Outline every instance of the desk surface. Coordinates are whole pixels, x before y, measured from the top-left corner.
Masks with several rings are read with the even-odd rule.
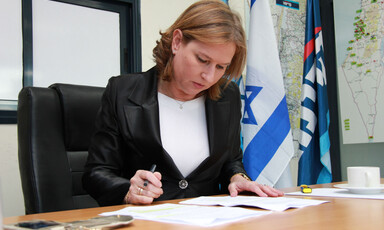
[[[320,229],[384,229],[384,200],[359,199],[343,198],[321,197],[312,197],[308,199],[326,200],[331,202],[327,203],[298,209],[292,209],[281,212],[275,212],[271,214],[259,217],[252,218],[232,223],[209,228],[210,229],[234,229],[238,230],[253,229],[285,229],[313,230]],[[12,217],[8,217],[4,219],[4,224],[8,224],[26,220],[39,219],[54,220],[62,222],[66,222],[90,218],[94,217],[103,212],[119,210],[127,206],[127,205],[114,206],[86,209],[46,213]],[[152,229],[161,230],[165,229],[170,230],[177,230],[181,229],[185,230],[194,229],[209,229],[200,227],[185,225],[163,223],[143,220],[134,220],[126,229],[135,229],[148,230]],[[182,200],[174,200],[170,201],[155,202],[154,204],[169,203],[177,203]],[[330,187],[334,184],[319,185],[311,186],[313,188]],[[298,191],[298,188],[290,188],[288,189],[282,189],[286,192]],[[291,197],[301,197],[299,196],[288,196]]]

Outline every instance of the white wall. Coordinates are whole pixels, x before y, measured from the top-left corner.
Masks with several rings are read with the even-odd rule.
[[[0,194],[2,195],[2,199],[3,213],[4,216],[11,216],[20,215],[24,214],[24,205],[20,178],[18,165],[17,146],[17,125],[0,125],[0,175],[1,189]]]

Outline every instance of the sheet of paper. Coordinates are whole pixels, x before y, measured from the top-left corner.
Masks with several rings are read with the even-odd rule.
[[[384,199],[384,193],[374,194],[354,194],[350,192],[346,189],[332,188],[314,188],[316,189],[312,189],[312,193],[305,193],[297,192],[285,193],[286,195],[290,195],[311,196],[316,196],[335,197],[353,198],[374,199]]]
[[[117,211],[102,213],[101,216],[120,215],[130,215],[137,219],[142,219],[162,222],[184,224],[203,226],[214,226],[241,220],[247,218],[265,215],[272,212],[266,211],[251,210],[243,208],[233,207],[211,207],[191,205],[169,204],[160,204],[162,205],[138,206],[128,207]]]
[[[204,196],[180,202],[182,204],[207,205],[218,205],[230,207],[237,206],[243,206],[256,207],[269,210],[276,211],[283,211],[289,208],[299,208],[308,206],[317,205],[324,203],[329,201],[306,199],[293,198],[281,197],[265,197],[249,196],[245,196],[229,197],[231,196],[219,197],[218,197]]]

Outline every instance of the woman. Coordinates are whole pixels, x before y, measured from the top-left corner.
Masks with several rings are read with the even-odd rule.
[[[239,90],[230,79],[240,76],[245,64],[246,52],[245,34],[242,28],[239,17],[230,10],[227,5],[218,0],[199,1],[190,6],[160,38],[153,52],[157,65],[145,73],[133,74],[111,78],[102,99],[102,106],[96,122],[96,131],[89,149],[89,155],[83,180],[84,188],[102,205],[111,205],[124,203],[141,204],[149,204],[156,200],[162,200],[191,197],[229,192],[231,196],[236,196],[239,192],[246,191],[254,192],[260,196],[280,196],[284,193],[270,187],[261,185],[249,180],[242,164],[242,152],[240,146],[240,132],[241,106]],[[153,163],[157,165],[156,172],[147,171]]]

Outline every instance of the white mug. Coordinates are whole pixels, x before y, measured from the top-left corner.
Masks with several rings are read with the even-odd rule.
[[[348,186],[351,187],[380,187],[380,168],[378,167],[364,167],[360,166],[362,167],[347,167]]]

